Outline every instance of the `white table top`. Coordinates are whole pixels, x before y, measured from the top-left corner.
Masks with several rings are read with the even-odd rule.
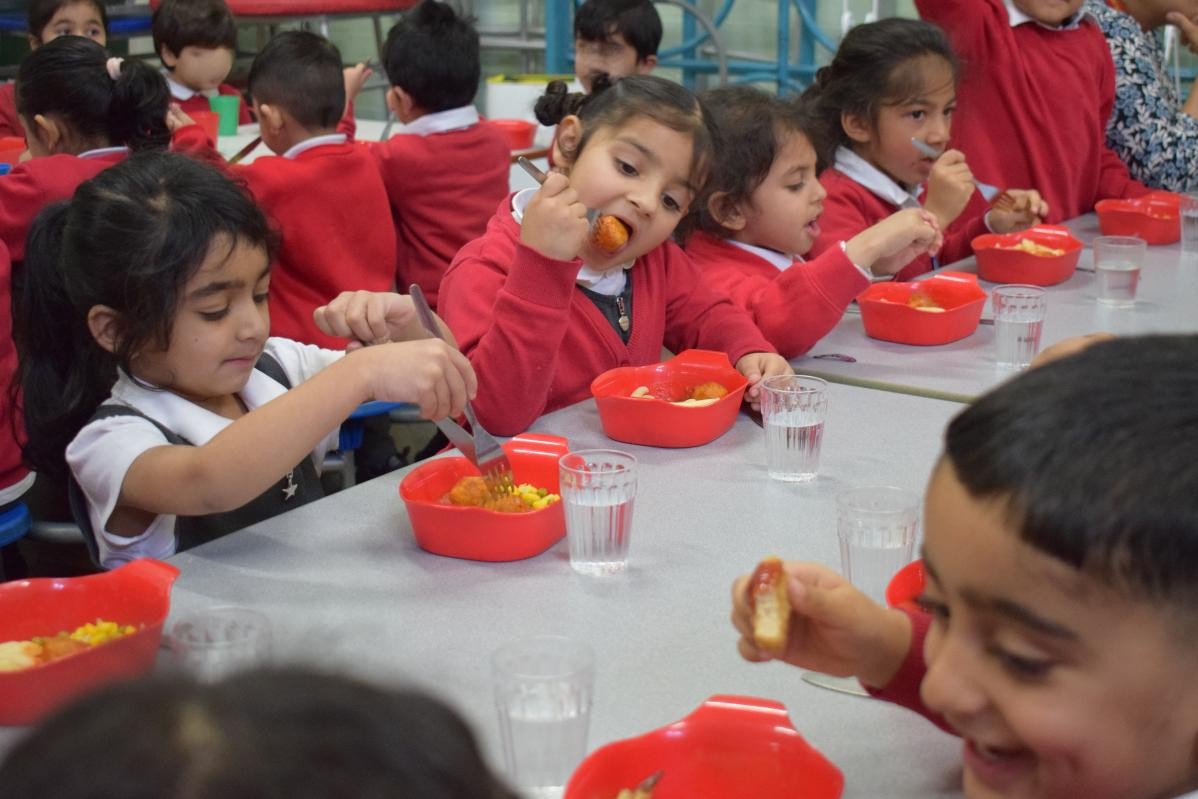
[[[983,324],[969,337],[946,345],[927,347],[898,344],[867,338],[859,313],[854,306],[834,329],[807,354],[791,361],[796,370],[847,383],[967,402],[1010,376],[1011,372],[996,368],[994,361],[994,326]],[[1104,330],[1121,335],[1198,331],[1198,255],[1183,255],[1178,244],[1148,247],[1134,308],[1119,309],[1098,305],[1091,248],[1083,251],[1076,274],[1060,285],[1048,287],[1048,309],[1041,344],[1042,348],[1066,338]],[[1090,214],[1071,221],[1068,226],[1087,245],[1099,233],[1095,216]],[[976,261],[972,256],[948,268],[976,273]],[[820,354],[842,354],[856,359],[855,364],[817,358]],[[982,319],[993,318],[988,302]],[[979,281],[988,292],[996,284]]]
[[[824,691],[802,682],[798,669],[778,664],[750,664],[739,659],[729,619],[731,581],[769,553],[839,565],[834,498],[844,487],[888,482],[920,491],[939,451],[942,431],[958,404],[833,385],[820,475],[811,485],[790,485],[770,480],[765,473],[763,432],[742,414],[730,432],[703,448],[672,450],[614,444],[602,434],[593,401],[543,416],[533,429],[568,436],[573,447],[615,446],[634,452],[641,461],[629,573],[601,580],[579,577],[569,569],[565,540],[536,558],[501,565],[430,556],[416,546],[396,487],[403,473],[389,474],[171,559],[182,571],[172,596],[172,616],[214,604],[252,606],[272,618],[277,654],[390,682],[411,680],[449,699],[474,725],[492,762],[501,762],[489,676],[489,653],[502,642],[529,634],[561,633],[590,641],[597,654],[595,700],[590,733],[590,747],[645,732],[683,717],[714,693],[760,696],[784,702],[798,731],[846,773],[846,798],[959,797],[959,742],[916,715],[883,702]]]

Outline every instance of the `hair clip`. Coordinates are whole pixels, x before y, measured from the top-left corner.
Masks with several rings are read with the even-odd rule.
[[[120,57],[110,57],[106,62],[106,67],[107,73],[112,80],[116,81],[119,77],[124,59]]]

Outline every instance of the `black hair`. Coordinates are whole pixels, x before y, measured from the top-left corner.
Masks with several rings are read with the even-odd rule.
[[[676,230],[676,237],[683,242],[696,228],[725,239],[734,233],[724,227],[708,207],[707,198],[716,192],[725,193],[720,203],[726,209],[747,204],[752,194],[765,179],[788,136],[798,134],[810,140],[809,132],[815,124],[803,104],[748,86],[729,86],[706,91],[701,96],[720,135],[721,147],[714,160],[703,200],[692,204],[690,212]]]
[[[815,81],[803,94],[804,101],[811,103],[820,128],[816,137],[833,148],[837,145],[850,146],[854,143],[844,131],[841,120],[843,114],[856,115],[875,124],[881,107],[900,105],[924,92],[921,59],[927,56],[940,57],[949,64],[955,82],[959,73],[958,61],[944,32],[934,24],[923,21],[894,17],[856,26],[846,34],[831,62],[817,71]]]
[[[257,103],[274,105],[284,110],[302,126],[310,130],[325,130],[334,128],[345,112],[346,98],[341,56],[338,48],[322,36],[306,31],[287,31],[274,36],[253,59],[248,78],[248,92]]]
[[[192,46],[207,49],[223,48],[235,51],[237,41],[236,22],[224,0],[163,0],[152,16],[151,28],[155,51],[161,60],[164,47],[178,57],[185,47]]]
[[[683,86],[663,78],[649,75],[631,75],[612,80],[605,72],[595,76],[590,93],[570,93],[565,82],[558,80],[549,83],[545,94],[536,101],[534,113],[543,125],[555,125],[568,115],[577,115],[582,123],[582,136],[574,150],[566,153],[572,162],[576,159],[596,130],[606,127],[620,127],[636,117],[647,117],[671,129],[692,136],[693,149],[690,181],[698,198],[707,180],[714,154],[719,151],[719,134],[703,101]]]
[[[330,799],[351,796],[367,799],[517,799],[487,767],[473,732],[458,714],[435,697],[413,689],[383,689],[352,678],[293,667],[246,672],[209,686],[177,676],[158,676],[119,685],[91,694],[55,714],[13,748],[0,769],[6,799],[113,799],[267,798]]]
[[[41,43],[42,39],[42,33],[58,11],[64,7],[78,3],[92,6],[97,10],[107,39],[108,27],[108,18],[105,4],[100,0],[30,0],[27,12],[27,22],[29,35]]]
[[[960,482],[975,500],[998,503],[1023,542],[1132,596],[1174,602],[1192,611],[1198,610],[1198,372],[1198,335],[1114,339],[1097,343],[1076,354],[1029,371],[978,399],[951,422],[946,434],[946,456]]]
[[[72,200],[48,206],[34,221],[27,243],[21,300],[14,303],[14,335],[20,357],[18,372],[28,440],[24,448],[27,464],[51,477],[65,477],[64,449],[107,396],[116,379],[118,365],[131,375],[130,362],[147,344],[166,348],[185,286],[223,236],[230,248],[241,242],[272,252],[276,241],[266,219],[245,190],[211,166],[179,154],[150,152],[133,155],[79,186]],[[86,320],[90,308],[105,304],[120,314],[114,354],[95,342]]]
[[[103,47],[91,39],[75,36],[64,36],[53,39],[29,53],[19,66],[15,90],[15,103],[18,112],[32,128],[35,116],[54,117],[66,126],[69,146],[78,152],[98,146],[128,146],[132,149],[162,149],[168,146],[171,137],[165,121],[171,95],[165,80],[157,70],[137,59],[124,59],[116,81],[110,77],[107,66],[109,55]]]
[[[421,109],[431,113],[469,105],[477,92],[481,74],[479,37],[472,18],[459,18],[448,3],[425,0],[415,9],[405,14],[389,33],[384,47],[383,63],[389,82],[405,91]]]
[[[652,0],[586,0],[576,11],[574,22],[574,34],[576,39],[599,42],[606,41],[614,34],[619,34],[634,48],[640,61],[657,54],[663,34],[662,22]]]

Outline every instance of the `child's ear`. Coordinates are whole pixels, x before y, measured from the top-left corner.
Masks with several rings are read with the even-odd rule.
[[[567,168],[571,166],[577,153],[578,147],[582,137],[582,123],[577,115],[568,115],[558,123],[557,132],[553,143],[554,153],[554,164]]]
[[[638,74],[646,75],[651,73],[656,66],[658,61],[658,56],[654,54],[646,56],[642,59],[638,59],[637,64],[637,70]]]
[[[423,112],[412,96],[399,86],[393,86],[388,93],[388,103],[393,100],[395,104],[393,110],[398,120],[405,125],[422,116]]]
[[[106,351],[114,353],[117,347],[122,326],[122,319],[120,314],[109,306],[103,305],[97,305],[88,310],[87,321],[89,330],[95,341]]]
[[[285,121],[279,108],[270,104],[255,104],[255,111],[258,116],[260,127],[264,130],[274,133],[279,132],[284,127]]]
[[[865,144],[870,142],[873,138],[873,128],[869,120],[858,114],[843,112],[841,116],[841,126],[848,137],[856,143]]]
[[[178,60],[178,56],[167,47],[162,45],[159,52],[159,57],[165,67],[169,70],[173,70],[177,64]]]
[[[37,48],[41,43],[41,39],[37,36],[32,34],[27,34],[26,37],[28,45],[31,51]]]
[[[728,192],[715,192],[707,200],[707,210],[715,221],[723,227],[729,230],[738,232],[744,229],[747,222],[746,216],[742,210],[739,203],[732,201]]]
[[[33,135],[37,138],[46,153],[58,153],[58,148],[63,142],[65,131],[54,117],[39,114],[34,117]]]

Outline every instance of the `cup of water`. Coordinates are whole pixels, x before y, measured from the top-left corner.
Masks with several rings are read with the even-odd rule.
[[[1183,253],[1192,257],[1198,256],[1198,194],[1183,194],[1180,198],[1179,210],[1181,223],[1181,249]]]
[[[588,730],[594,679],[594,652],[586,643],[559,636],[536,636],[501,645],[492,655],[492,676],[507,775],[511,783],[525,796],[535,799],[560,799],[569,777],[586,755]]]
[[[269,660],[272,643],[272,630],[269,618],[256,611],[246,608],[228,606],[210,608],[186,615],[177,620],[170,629],[169,646],[178,667],[203,682],[216,682],[237,672],[260,665]]]
[[[770,478],[790,482],[811,481],[817,474],[827,406],[827,382],[819,378],[801,375],[777,375],[761,380],[761,407],[763,426],[766,436],[767,468]]]
[[[1024,284],[1008,284],[998,286],[991,292],[995,323],[996,361],[1000,367],[1012,369],[1026,368],[1039,350],[1047,306],[1045,290],[1041,287]]]
[[[839,544],[844,575],[857,588],[880,604],[885,604],[885,590],[892,577],[913,559],[917,532],[919,497],[914,492],[892,486],[870,486],[848,490],[837,497]]]
[[[632,454],[610,449],[594,449],[568,453],[559,459],[560,491],[564,505],[570,564],[575,571],[590,576],[600,576],[624,571],[627,565],[637,481],[637,460]]]
[[[1093,240],[1093,253],[1097,286],[1097,298],[1099,303],[1107,306],[1124,308],[1134,306],[1137,288],[1140,277],[1141,267],[1146,251],[1146,242],[1138,237],[1124,236],[1099,236]]]

